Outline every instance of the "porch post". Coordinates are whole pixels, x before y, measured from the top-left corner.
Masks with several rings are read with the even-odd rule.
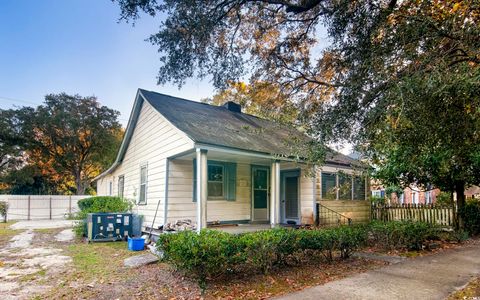
[[[280,161],[273,161],[271,167],[271,185],[270,190],[271,188],[270,199],[270,222],[272,227],[273,227],[279,224],[280,212]]]
[[[203,229],[207,227],[207,178],[208,174],[207,167],[207,150],[203,149],[196,149],[196,163],[197,179],[196,183],[197,201],[197,232],[199,232]]]

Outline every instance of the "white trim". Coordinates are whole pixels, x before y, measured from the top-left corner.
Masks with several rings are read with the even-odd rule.
[[[144,164],[140,164],[139,175],[139,195],[137,201],[137,205],[147,205],[148,201],[148,196],[147,198],[148,192],[148,163],[142,163]],[[145,181],[144,186],[145,184],[145,189],[144,202],[140,202],[141,195],[142,177],[142,169],[145,168]]]
[[[225,194],[226,183],[225,180],[226,175],[225,171],[225,166],[221,164],[213,163],[209,163],[207,160],[207,199],[210,200],[224,200],[227,198]],[[209,175],[208,168],[211,166],[222,167],[222,182],[221,180],[222,186],[222,195],[218,196],[210,196],[209,193],[209,183],[220,183],[220,181],[210,181],[209,179]]]
[[[251,221],[269,221],[270,219],[270,199],[269,194],[272,192],[270,191],[271,185],[271,170],[270,166],[252,165],[250,165],[251,177],[250,175],[251,185]],[[254,169],[265,169],[267,172],[267,200],[266,198],[267,204],[267,215],[266,219],[255,219],[254,195]]]
[[[197,183],[197,191],[196,189],[197,197],[197,203],[196,201],[197,209],[197,232],[200,232],[202,229],[207,227],[207,202],[208,194],[207,187],[208,167],[208,163],[207,151],[203,149],[197,149],[196,154]]]

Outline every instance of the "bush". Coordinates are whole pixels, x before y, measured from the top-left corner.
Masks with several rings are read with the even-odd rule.
[[[110,212],[114,213],[127,212],[132,209],[133,203],[130,201],[123,198],[110,196],[97,196],[79,200],[78,203],[80,210],[76,218],[80,220],[74,228],[74,231],[78,238],[86,235],[86,218],[89,213],[95,213]]]
[[[9,203],[5,201],[0,201],[0,215],[3,216],[3,222],[7,222],[7,213],[8,211]]]
[[[372,238],[370,242],[377,246],[390,250],[399,249],[420,250],[425,242],[430,239],[438,239],[438,231],[436,226],[423,222],[403,221],[380,222],[376,221],[370,224],[370,233]]]
[[[473,200],[467,201],[461,213],[463,214],[465,224],[465,228],[469,233],[473,235],[480,234],[480,201],[476,200]]]
[[[447,207],[452,207],[453,202],[452,201],[452,196],[450,193],[446,192],[441,192],[436,196],[436,200],[435,204],[436,206]]]
[[[157,248],[164,253],[164,260],[170,263],[177,268],[197,278],[202,288],[204,288],[207,280],[232,272],[241,271],[245,273],[268,272],[276,265],[284,265],[296,260],[297,254],[309,250],[321,253],[331,261],[335,253],[339,253],[341,258],[347,258],[354,251],[366,243],[367,235],[365,226],[346,226],[342,227],[316,230],[292,229],[283,228],[247,233],[236,235],[210,230],[203,230],[200,234],[190,231],[161,235],[157,243]]]
[[[204,290],[207,279],[213,278],[223,274],[232,268],[235,264],[240,263],[243,259],[238,260],[241,252],[241,248],[238,243],[239,239],[235,236],[224,232],[209,230],[204,230],[199,234],[192,231],[186,231],[178,233],[166,234],[161,234],[157,242],[157,246],[164,254],[164,259],[177,268],[187,272],[189,274],[195,276],[199,281],[200,285]]]
[[[133,205],[131,201],[123,198],[112,196],[97,196],[83,199],[78,201],[78,205],[80,209],[80,211],[78,215],[80,219],[84,219],[88,213],[113,212],[113,213],[120,212],[126,212],[131,210]]]

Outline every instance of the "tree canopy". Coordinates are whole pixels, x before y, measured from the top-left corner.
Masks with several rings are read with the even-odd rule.
[[[84,97],[77,95],[72,96],[62,93],[46,95],[44,104],[34,108],[25,108],[9,111],[11,120],[20,120],[18,131],[22,138],[23,143],[14,146],[22,151],[24,159],[24,164],[6,174],[2,179],[5,184],[9,185],[10,193],[69,193],[84,194],[90,187],[92,179],[113,162],[123,133],[121,126],[118,122],[118,112],[100,104],[95,97]]]
[[[365,1],[335,0],[207,0],[203,1],[181,0],[112,0],[120,5],[122,20],[134,21],[143,14],[167,16],[160,24],[160,30],[150,36],[149,41],[159,49],[161,65],[158,76],[158,83],[174,82],[180,86],[189,78],[210,78],[216,88],[223,89],[229,84],[248,77],[251,83],[260,82],[277,86],[286,97],[285,102],[291,102],[301,109],[298,116],[310,130],[310,134],[324,143],[349,141],[364,152],[378,167],[380,177],[392,184],[432,183],[443,188],[458,191],[461,204],[465,185],[479,183],[478,115],[479,111],[480,37],[480,3],[476,0],[443,1],[439,0],[387,0]],[[323,27],[327,32],[328,44],[322,34]]]
[[[258,82],[252,84],[248,84],[244,82],[231,82],[226,89],[220,91],[211,98],[202,99],[202,102],[214,105],[222,105],[228,101],[232,101],[241,105],[243,112],[257,116],[262,118],[275,120],[282,123],[294,123],[298,117],[298,110],[296,106],[288,100],[287,96],[281,93],[279,87],[268,83]]]

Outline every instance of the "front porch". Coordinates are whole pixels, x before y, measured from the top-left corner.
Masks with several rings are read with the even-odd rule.
[[[302,166],[291,161],[275,159],[268,155],[236,150],[204,147],[177,156],[168,160],[170,165],[168,203],[166,210],[166,221],[172,221],[183,218],[194,219],[198,230],[209,227],[230,232],[245,232],[261,230],[282,224],[298,224],[313,223],[314,183],[313,178],[304,177]],[[232,226],[212,227],[207,224],[238,224],[238,226]]]
[[[243,233],[260,231],[270,229],[272,225],[268,224],[235,224],[233,225],[218,226],[210,227],[207,228],[211,229],[221,231],[233,234],[239,234]]]

